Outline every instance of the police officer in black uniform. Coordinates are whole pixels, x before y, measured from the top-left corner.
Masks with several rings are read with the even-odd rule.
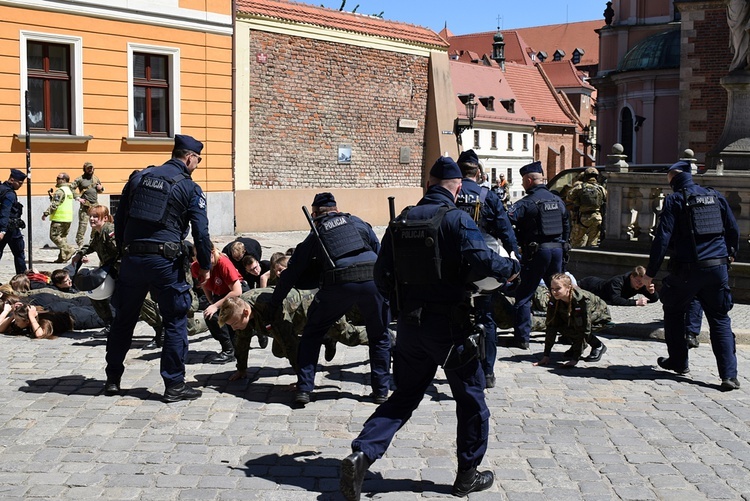
[[[563,264],[563,255],[569,248],[570,223],[568,213],[562,200],[547,189],[544,180],[541,162],[537,161],[520,168],[520,173],[523,177],[522,183],[527,195],[513,205],[508,214],[510,221],[515,227],[522,254],[520,282],[515,292],[514,317],[514,337],[516,346],[528,350],[531,330],[531,301],[542,278],[549,288],[551,275],[562,272]]]
[[[202,394],[185,383],[185,362],[188,352],[187,313],[191,305],[190,286],[186,281],[186,267],[188,259],[183,242],[190,225],[200,269],[199,278],[202,283],[209,277],[211,246],[206,209],[206,198],[200,187],[191,179],[191,175],[201,161],[202,143],[187,135],[176,135],[172,158],[161,166],[148,168],[133,173],[123,189],[119,207],[114,217],[116,241],[123,255],[112,303],[115,314],[107,342],[105,395],[120,394],[120,383],[124,368],[123,362],[131,345],[134,328],[139,318],[139,311],[148,291],[157,302],[163,319],[164,336],[161,360],[161,374],[165,384],[164,402],[197,399]]]
[[[477,226],[467,212],[456,210],[455,201],[461,189],[461,170],[451,158],[440,157],[431,169],[427,193],[415,207],[406,209],[389,227],[375,268],[375,280],[383,295],[395,293],[400,309],[398,317],[398,339],[394,351],[394,377],[397,388],[366,422],[362,431],[352,444],[353,453],[342,461],[340,488],[347,500],[359,500],[364,474],[373,461],[382,457],[395,434],[411,416],[422,400],[438,369],[442,364],[456,404],[458,474],[453,487],[453,494],[459,496],[489,488],[494,482],[493,472],[476,470],[486,453],[490,415],[484,397],[485,377],[480,363],[481,349],[469,341],[472,328],[469,320],[471,276],[491,276],[504,281],[516,275],[519,269],[518,261],[502,257],[488,248]]]
[[[681,161],[671,166],[668,172],[668,180],[674,192],[666,197],[653,243],[645,278],[647,286],[659,270],[667,251],[671,249],[670,274],[663,280],[660,295],[663,306],[665,337],[669,358],[659,357],[657,362],[660,367],[681,374],[689,373],[688,348],[685,338],[685,317],[692,299],[697,297],[709,322],[711,344],[717,363],[722,390],[729,391],[739,388],[735,338],[728,313],[734,305],[728,282],[728,267],[737,254],[739,243],[739,227],[726,199],[714,189],[701,187],[693,182],[689,163]]]
[[[9,246],[14,257],[14,263],[16,274],[20,274],[26,272],[25,249],[25,244],[21,230],[26,227],[22,219],[23,207],[18,201],[16,192],[23,184],[26,178],[26,174],[18,169],[10,169],[10,175],[8,180],[0,184],[0,259],[7,244]]]
[[[473,149],[460,153],[457,163],[463,175],[462,187],[456,202],[457,207],[469,213],[477,224],[483,234],[488,234],[499,241],[509,256],[514,256],[517,251],[517,242],[505,209],[498,195],[487,187],[483,187],[477,184],[477,177],[481,174],[478,157]],[[473,298],[476,323],[483,325],[486,331],[486,356],[483,362],[483,366],[487,387],[491,388],[495,386],[494,366],[497,355],[497,336],[496,325],[493,314],[493,296],[491,292],[484,291]]]
[[[357,217],[338,210],[334,196],[325,191],[314,196],[311,215],[314,219],[314,228],[303,242],[297,246],[278,282],[270,301],[273,314],[279,310],[282,302],[292,288],[310,267],[316,267],[323,262],[323,270],[320,280],[320,288],[307,314],[307,323],[304,328],[298,350],[298,379],[295,403],[301,406],[309,403],[314,384],[317,363],[324,337],[330,327],[354,305],[358,306],[365,320],[370,359],[372,394],[373,399],[377,404],[385,400],[391,388],[390,365],[391,340],[387,327],[389,321],[388,304],[378,291],[373,280],[373,268],[380,246],[379,242],[370,225]]]

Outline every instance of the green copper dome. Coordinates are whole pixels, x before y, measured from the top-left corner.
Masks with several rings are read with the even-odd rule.
[[[677,28],[648,37],[630,49],[620,62],[617,69],[618,72],[648,70],[672,68],[678,68],[680,64],[680,29]]]

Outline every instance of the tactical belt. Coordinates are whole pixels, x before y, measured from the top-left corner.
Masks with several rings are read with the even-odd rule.
[[[551,249],[562,248],[564,245],[560,242],[547,242],[539,244],[539,249]]]
[[[679,268],[688,270],[697,269],[703,269],[730,264],[727,258],[714,258],[716,259],[711,259],[699,261],[691,263],[679,263]]]
[[[177,242],[153,243],[155,242],[134,242],[124,247],[124,253],[130,255],[147,255],[152,254],[164,256],[169,259],[173,259],[181,254],[181,244]]]
[[[336,268],[332,270],[328,270],[323,273],[322,285],[327,285],[360,282],[368,281],[373,279],[374,262],[366,262],[351,265],[345,268]]]

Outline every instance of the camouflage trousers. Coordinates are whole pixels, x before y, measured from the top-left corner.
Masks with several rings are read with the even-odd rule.
[[[90,225],[90,217],[88,213],[89,206],[81,204],[78,215],[78,226],[76,236],[76,244],[79,249],[83,246],[86,232]]]
[[[578,222],[574,222],[571,232],[570,241],[572,247],[577,248],[587,246],[598,246],[601,233],[602,217],[601,212],[595,212],[590,214],[581,214]]]
[[[67,236],[72,222],[66,222],[52,221],[51,223],[49,236],[51,241],[59,248],[58,261],[61,262],[66,262],[75,254],[76,250],[67,242]]]

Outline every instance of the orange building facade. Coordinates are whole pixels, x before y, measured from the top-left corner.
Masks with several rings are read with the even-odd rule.
[[[106,2],[85,0],[66,5],[48,0],[0,0],[0,94],[0,178],[7,179],[4,168],[26,169],[26,130],[31,138],[32,203],[30,209],[34,223],[33,246],[47,244],[48,223],[41,222],[41,213],[48,205],[47,190],[54,186],[57,172],[66,171],[72,179],[80,175],[84,161],[93,163],[106,191],[99,201],[116,208],[117,196],[133,170],[164,162],[170,157],[175,133],[192,135],[204,143],[203,161],[192,177],[207,192],[212,235],[234,232],[233,210],[232,142],[232,3],[228,0],[155,0],[134,5],[124,0]],[[19,193],[19,200],[26,206],[25,187]]]

